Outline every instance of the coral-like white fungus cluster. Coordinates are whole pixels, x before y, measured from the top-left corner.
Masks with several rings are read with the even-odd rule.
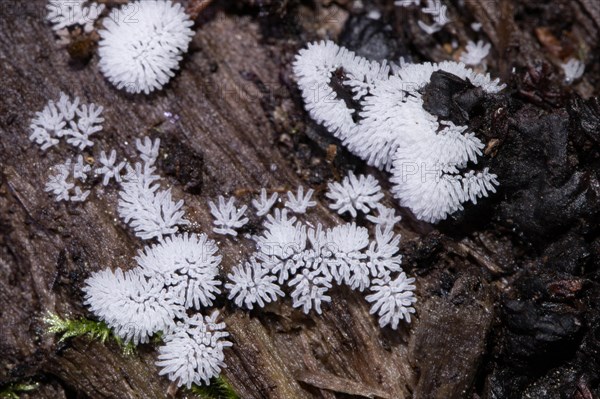
[[[407,278],[401,267],[401,257],[398,253],[399,236],[394,235],[391,225],[375,225],[375,240],[370,240],[368,230],[353,223],[343,224],[326,230],[321,224],[311,227],[287,215],[287,210],[275,209],[274,215],[268,215],[263,225],[265,230],[262,235],[254,237],[258,249],[245,264],[234,267],[225,286],[229,291],[229,299],[233,299],[237,305],[252,309],[256,305],[261,307],[284,296],[284,289],[289,290],[293,305],[308,313],[313,309],[320,315],[323,303],[331,302],[329,291],[334,284],[345,285],[362,292],[366,290],[372,293],[365,298],[373,304],[371,312],[379,314],[381,327],[389,325],[396,330],[399,320],[410,321],[410,315],[415,311],[413,305],[416,301],[414,294],[414,278]]]
[[[164,345],[160,347],[157,365],[161,368],[160,375],[166,374],[180,386],[204,383],[208,384],[211,378],[219,375],[221,368],[225,366],[223,349],[232,345],[225,339],[229,334],[223,331],[225,324],[216,322],[219,313],[215,311],[210,316],[204,317],[200,314],[191,314],[192,310],[200,311],[210,307],[221,292],[218,276],[221,259],[216,243],[203,234],[176,234],[179,225],[190,223],[184,218],[183,201],[175,203],[171,198],[171,190],[161,190],[157,182],[161,178],[154,173],[156,169],[155,163],[159,155],[160,141],[146,138],[136,140],[136,145],[141,161],[132,166],[125,161],[117,162],[116,152],[101,153],[100,160],[101,167],[96,169],[96,173],[103,176],[103,182],[106,186],[112,179],[120,183],[118,213],[132,228],[138,237],[145,239],[158,238],[158,243],[146,246],[136,257],[137,267],[127,271],[105,269],[91,275],[86,281],[84,302],[97,317],[106,322],[124,342],[145,343],[157,332],[163,332]],[[121,171],[125,168],[128,172],[123,176]]]
[[[402,272],[393,280],[388,276],[384,276],[383,278],[374,280],[372,288],[373,294],[367,296],[366,300],[374,304],[369,312],[372,314],[377,313],[380,318],[380,326],[384,326],[390,324],[393,329],[396,329],[400,320],[404,319],[410,322],[410,314],[414,312],[413,306],[415,299],[412,291],[416,288],[412,283],[416,280],[413,278],[407,278],[406,274]]]
[[[221,292],[218,277],[221,259],[216,243],[203,234],[178,234],[178,225],[190,223],[184,218],[183,201],[172,202],[170,190],[161,190],[157,182],[161,178],[155,174],[160,141],[147,138],[135,142],[141,161],[133,165],[126,161],[119,161],[115,150],[102,151],[94,168],[80,154],[75,162],[69,160],[57,167],[46,188],[60,200],[84,201],[90,192],[83,192],[76,183],[85,183],[93,170],[106,187],[113,180],[120,185],[118,213],[141,239],[157,238],[158,242],[138,252],[136,268],[126,271],[105,269],[92,274],[86,281],[84,303],[120,337],[126,342],[145,343],[156,333],[163,332],[164,345],[160,347],[157,365],[178,386],[207,383],[224,368],[224,349],[232,345],[216,311],[209,316],[193,313],[210,307]],[[300,186],[296,192],[287,192],[286,210],[276,209],[265,221],[262,235],[254,237],[257,249],[248,262],[233,268],[226,287],[236,304],[251,309],[275,301],[289,292],[294,306],[308,313],[313,309],[320,314],[323,304],[331,301],[330,290],[336,283],[367,293],[366,300],[372,303],[371,313],[379,315],[379,325],[396,329],[401,319],[408,322],[415,311],[414,278],[407,278],[401,267],[401,256],[398,252],[399,236],[394,235],[393,226],[399,219],[394,212],[378,203],[382,196],[378,182],[371,176],[355,176],[352,172],[340,183],[331,184],[328,196],[335,202],[330,206],[342,213],[347,211],[352,215],[377,209],[378,215],[368,217],[374,224],[374,240],[370,239],[368,230],[353,223],[326,229],[319,223],[315,228],[287,215],[288,209],[302,214],[317,203],[311,199],[314,191]],[[237,235],[236,231],[249,221],[244,216],[248,206],[236,208],[233,196],[227,201],[219,196],[219,204],[210,203],[217,233]],[[54,137],[62,137],[61,131],[77,111],[79,101],[71,102],[64,94],[57,105],[49,104],[46,118],[37,117],[34,123]],[[260,216],[267,214],[277,201],[277,193],[268,197],[264,188],[253,204]]]
[[[101,177],[104,187],[112,180],[120,184],[118,211],[121,218],[134,229],[137,236],[143,239],[159,238],[164,235],[177,232],[178,226],[190,223],[183,218],[183,201],[173,202],[170,189],[161,190],[158,182],[161,177],[155,174],[156,168],[154,164],[158,155],[160,140],[153,141],[146,137],[144,141],[136,140],[136,147],[143,162],[131,165],[126,161],[118,161],[116,151],[101,151],[94,169],[90,164],[84,162],[83,156],[79,155],[75,162],[69,160],[53,167],[53,171],[44,190],[55,195],[57,201],[84,202],[90,194],[90,190],[83,190],[78,183],[85,183],[93,169],[96,176]],[[100,116],[103,108],[94,104],[80,105],[79,97],[72,101],[66,94],[62,93],[58,102],[50,101],[42,112],[37,113],[30,126],[31,131],[30,140],[41,146],[43,151],[58,144],[60,138],[66,137],[68,143],[81,150],[94,145],[89,136],[102,130],[103,120]]]
[[[463,208],[462,204],[488,195],[498,184],[496,176],[485,169],[481,171],[468,170],[467,165],[476,163],[485,145],[472,133],[466,132],[466,127],[455,125],[448,121],[440,121],[424,109],[420,89],[428,83],[433,72],[440,70],[451,73],[490,93],[499,92],[504,86],[487,75],[478,74],[459,63],[451,62],[415,64],[406,64],[392,73],[388,65],[367,60],[329,41],[310,44],[297,55],[294,65],[294,71],[301,89],[306,108],[313,119],[323,125],[355,154],[378,168],[392,171],[392,191],[402,205],[410,208],[419,219],[434,223]],[[335,92],[330,83],[335,71],[342,71],[345,78],[342,84],[352,92],[354,100],[360,103],[360,110],[354,110]]]
[[[180,385],[186,385],[189,389],[192,384],[200,385],[204,383],[208,385],[210,381],[210,377],[219,375],[221,368],[225,367],[223,349],[232,346],[232,343],[224,339],[230,335],[224,331],[225,324],[216,322],[219,315],[216,311],[209,316],[196,315],[189,317],[176,325],[175,332],[164,337],[165,345],[159,348],[159,353],[157,365],[162,368],[159,375],[168,374],[170,381],[180,381]]]
[[[182,317],[184,310],[180,298],[173,296],[173,292],[167,292],[164,287],[164,282],[159,279],[147,279],[140,268],[123,272],[120,268],[113,272],[108,268],[95,273],[86,280],[84,304],[88,305],[91,311],[113,329],[113,332],[127,342],[140,343],[146,343],[153,334],[159,331],[168,331],[172,329],[175,316]]]
[[[377,208],[377,216],[367,215],[367,219],[374,224],[374,240],[370,238],[367,228],[348,223],[326,229],[319,223],[316,227],[298,220],[296,216],[288,216],[288,210],[298,213],[305,213],[307,208],[316,204],[311,198],[313,194],[312,188],[305,195],[303,186],[299,186],[296,193],[289,191],[284,210],[275,208],[272,214],[267,214],[277,200],[277,194],[267,197],[267,190],[263,188],[258,199],[252,201],[260,216],[267,215],[263,224],[264,230],[260,235],[250,237],[255,241],[256,250],[245,262],[233,267],[225,287],[229,293],[229,299],[234,301],[237,306],[253,309],[275,301],[289,293],[292,299],[293,308],[300,308],[307,314],[312,310],[321,315],[325,303],[331,302],[330,292],[334,284],[343,285],[362,292],[368,291],[367,301],[372,303],[371,313],[379,316],[380,327],[390,326],[396,330],[401,319],[410,322],[416,300],[414,278],[408,278],[402,270],[398,245],[401,237],[394,235],[393,228],[400,219],[393,210],[384,206],[379,201],[384,197],[378,182],[373,176],[355,175],[352,171],[341,183],[331,183],[327,195],[332,201],[330,207],[341,213],[348,212],[355,218],[358,211],[368,214]],[[221,209],[226,205],[221,197]],[[235,209],[230,198],[230,208]]]
[[[89,196],[90,190],[83,191],[80,185],[89,181],[93,170],[105,187],[113,180],[120,185],[118,211],[121,218],[132,227],[138,237],[145,239],[158,238],[158,243],[144,248],[136,257],[137,267],[126,271],[105,269],[92,274],[86,281],[84,302],[96,316],[112,328],[114,333],[126,342],[145,343],[157,332],[163,332],[164,344],[159,350],[160,375],[166,374],[179,385],[208,383],[225,366],[223,349],[232,345],[227,341],[223,323],[217,323],[218,311],[206,318],[199,314],[189,315],[192,310],[203,310],[210,306],[220,293],[218,275],[221,260],[216,243],[203,234],[176,234],[179,225],[190,223],[184,218],[183,201],[174,202],[171,198],[171,190],[160,190],[155,164],[159,154],[160,139],[135,140],[141,161],[132,166],[126,161],[118,161],[116,151],[101,151],[96,163],[92,158],[86,163],[83,155],[55,166],[44,190],[55,195],[57,201],[83,202]],[[57,104],[52,101],[32,121],[30,138],[45,150],[57,144],[64,136],[81,150],[85,148],[69,140],[74,137],[75,128],[83,137],[101,130],[100,107],[80,105],[77,97],[73,102],[63,93]]]
[[[83,26],[86,32],[91,32],[95,21],[99,18],[100,14],[104,11],[105,5],[85,0],[49,0],[47,7],[48,11],[47,20],[53,24],[53,30],[58,31],[74,25],[79,25]],[[84,5],[89,2],[89,7]]]
[[[217,376],[224,365],[223,349],[232,345],[224,339],[230,334],[223,331],[224,324],[215,322],[219,314],[216,310],[208,318],[198,314],[188,316],[188,310],[208,308],[219,293],[218,268],[221,258],[217,253],[217,245],[203,234],[178,234],[162,238],[158,244],[145,247],[136,258],[138,266],[124,273],[120,268],[113,272],[107,269],[95,273],[85,281],[85,303],[96,316],[107,323],[120,338],[135,344],[148,342],[151,336],[160,331],[164,333],[164,344],[159,350],[158,366],[162,368],[160,374],[167,374],[171,380],[188,387],[192,384],[209,383],[210,378]]]
[[[37,112],[30,126],[31,133],[29,139],[39,145],[44,151],[53,146],[57,145],[61,138],[65,138],[69,144],[81,150],[93,146],[90,136],[101,131],[104,120],[101,116],[104,107],[93,104],[80,104],[79,96],[72,99],[64,93],[61,93],[58,102],[50,101],[41,112]]]
[[[208,383],[211,378],[217,376],[224,365],[223,349],[232,345],[225,339],[229,334],[223,331],[224,324],[215,322],[219,312],[213,312],[209,318],[198,314],[190,316],[190,310],[203,310],[211,306],[220,293],[218,275],[221,260],[216,243],[203,234],[175,234],[178,224],[187,224],[182,210],[183,200],[175,204],[171,199],[170,189],[162,192],[156,182],[159,178],[154,172],[160,144],[147,138],[143,141],[138,140],[136,146],[144,163],[137,163],[134,167],[127,165],[128,172],[121,185],[119,204],[119,214],[134,230],[138,236],[145,239],[158,238],[158,243],[147,246],[136,256],[137,268],[124,272],[118,269],[114,273],[108,269],[95,273],[87,280],[84,290],[86,295],[85,304],[119,336],[127,342],[146,343],[154,333],[163,332],[164,344],[159,350],[160,375],[166,374],[180,385]],[[114,170],[115,157],[111,156],[105,166],[107,170]]]
[[[232,196],[226,202],[224,196],[219,196],[217,205],[214,201],[209,201],[209,206],[214,219],[213,223],[214,225],[213,231],[218,234],[237,236],[237,230],[243,227],[250,220],[244,216],[247,209],[246,204],[239,209],[235,207],[235,200]],[[305,194],[303,186],[299,186],[296,193],[288,191],[285,206],[295,213],[300,214],[306,213],[308,208],[316,206],[316,202],[311,200],[314,190],[310,188]],[[262,188],[260,198],[252,200],[252,204],[257,211],[257,216],[263,216],[267,214],[278,199],[278,194],[274,193],[268,198],[266,189]]]
[[[79,97],[72,99],[62,92],[57,102],[50,100],[41,112],[37,112],[30,125],[30,140],[40,146],[43,151],[58,145],[62,138],[71,145],[82,151],[94,145],[91,139],[92,135],[101,131],[104,120],[101,116],[103,107],[92,104],[81,104]],[[85,162],[83,155],[78,155],[76,159],[68,159],[64,163],[56,165],[51,169],[52,172],[44,190],[55,195],[57,201],[84,202],[92,192],[82,188],[82,184],[87,183],[92,171],[99,175],[103,175],[105,185],[113,178],[119,182],[120,178],[119,172],[125,166],[126,162],[116,163],[116,153],[114,149],[108,157],[103,150],[100,155],[98,168],[94,169],[94,163],[93,158],[86,158]]]
[[[136,259],[144,275],[149,278],[157,278],[164,282],[167,293],[178,298],[186,309],[193,308],[197,310],[211,306],[213,301],[220,292],[218,287],[221,283],[217,280],[218,270],[221,260],[221,256],[217,254],[218,248],[215,242],[208,239],[206,235],[180,234],[178,235],[165,237],[157,244],[147,247],[139,253]]]
[[[269,270],[265,268],[253,258],[243,265],[234,266],[232,272],[229,276],[231,283],[226,285],[230,292],[229,297],[234,300],[237,306],[253,309],[255,303],[262,308],[267,303],[277,300],[277,296],[283,296],[285,295],[277,283],[277,277],[269,273]]]
[[[103,23],[104,29],[99,32],[101,39],[99,43],[100,69],[107,79],[119,89],[123,89],[130,93],[149,93],[163,87],[174,76],[194,34],[192,29],[193,23],[180,4],[175,4],[170,0],[139,0],[113,10]]]

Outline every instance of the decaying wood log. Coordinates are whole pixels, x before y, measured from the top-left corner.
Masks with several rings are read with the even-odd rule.
[[[191,231],[210,233],[212,219],[206,202],[218,195],[237,193],[245,203],[261,188],[292,189],[302,184],[318,188],[319,206],[307,216],[310,222],[331,225],[341,220],[328,209],[322,194],[326,177],[340,176],[340,165],[357,162],[340,148],[327,154],[316,141],[305,138],[315,126],[303,111],[290,72],[294,54],[305,42],[339,31],[352,9],[350,2],[274,5],[270,1],[215,2],[200,13],[193,43],[177,77],[163,91],[149,96],[130,96],[116,90],[99,74],[96,56],[87,64],[72,61],[65,49],[58,46],[49,26],[44,21],[45,0],[23,1],[4,0],[0,7],[0,299],[0,384],[29,379],[41,381],[41,388],[30,397],[165,398],[170,382],[157,374],[154,347],[143,344],[134,356],[124,356],[118,346],[77,338],[60,345],[46,330],[40,318],[49,311],[68,317],[91,316],[82,304],[81,286],[91,272],[107,267],[133,268],[133,257],[143,245],[118,218],[116,191],[96,183],[93,196],[81,206],[57,203],[43,191],[50,167],[75,154],[64,146],[43,154],[27,140],[30,117],[62,91],[106,107],[104,128],[89,156],[97,156],[100,149],[113,149],[132,159],[134,139],[146,135],[162,139],[158,171],[177,199],[184,199]],[[396,231],[402,234],[406,268],[418,274],[418,309],[415,321],[396,330],[380,329],[361,295],[340,287],[332,292],[333,302],[322,315],[305,316],[284,300],[258,312],[246,312],[220,301],[234,345],[227,353],[225,375],[242,399],[344,398],[353,397],[410,398],[457,398],[470,396],[496,315],[490,275],[480,263],[476,241],[460,246],[446,236],[439,236],[432,228],[409,218]],[[497,51],[516,45],[504,30],[509,19],[498,17],[513,3],[504,0],[476,6],[468,2],[473,18],[479,19]],[[223,275],[253,251],[248,240],[217,237],[223,257]],[[268,36],[282,26],[257,16],[264,9],[290,7],[294,24],[280,37]],[[598,29],[598,11],[592,2],[580,0],[577,6],[586,30]],[[327,6],[336,8],[335,19],[317,18]],[[390,3],[376,4],[391,15]],[[531,36],[519,36],[528,45],[536,40]],[[506,76],[511,72],[499,62],[498,69]],[[252,220],[247,231],[258,229],[258,221]],[[544,57],[538,46],[534,56]],[[440,50],[423,52],[439,56]],[[466,32],[458,21],[457,32]],[[503,273],[490,265],[489,272]],[[281,16],[280,25],[290,22]]]

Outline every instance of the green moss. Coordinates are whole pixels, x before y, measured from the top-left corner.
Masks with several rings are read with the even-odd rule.
[[[204,386],[192,385],[190,391],[198,396],[202,399],[240,399],[233,389],[229,382],[222,376],[218,376],[220,377],[213,378],[209,386]]]
[[[21,393],[30,392],[36,390],[40,385],[36,383],[12,383],[0,388],[0,398],[5,399],[19,399]]]
[[[99,341],[104,344],[111,338],[118,346],[122,348],[124,354],[131,355],[135,353],[135,346],[130,342],[126,344],[121,338],[113,334],[111,330],[105,323],[91,320],[85,318],[71,319],[64,319],[53,313],[49,313],[42,319],[47,327],[47,332],[51,334],[55,334],[59,335],[59,343],[71,338],[85,336],[90,339]]]

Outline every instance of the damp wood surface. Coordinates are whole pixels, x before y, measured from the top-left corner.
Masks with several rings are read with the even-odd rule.
[[[44,17],[45,0],[1,4],[0,10],[0,386],[20,381],[37,381],[41,387],[23,398],[162,398],[172,394],[167,378],[158,376],[153,345],[141,345],[133,356],[125,356],[117,345],[78,338],[62,343],[45,332],[41,319],[47,311],[66,317],[93,317],[82,304],[82,284],[92,272],[108,267],[131,269],[143,244],[117,216],[117,188],[95,182],[92,196],[82,205],[59,203],[42,191],[51,167],[76,154],[64,144],[43,153],[28,140],[30,118],[61,92],[104,106],[104,131],[96,135],[89,156],[98,157],[100,149],[116,149],[120,156],[135,158],[135,139],[144,136],[162,139],[158,167],[162,187],[172,187],[174,199],[184,199],[189,232],[204,232],[218,241],[222,257],[222,280],[233,266],[247,259],[254,247],[243,235],[260,231],[260,221],[254,217],[237,239],[214,235],[207,201],[222,195],[234,195],[246,205],[264,187],[282,192],[301,186],[315,188],[319,205],[306,215],[307,221],[331,226],[344,220],[327,208],[326,183],[352,170],[375,174],[386,190],[385,205],[393,206],[386,173],[374,170],[352,156],[307,116],[290,70],[295,53],[309,41],[330,38],[375,59],[409,57],[416,62],[458,58],[447,46],[454,37],[464,47],[474,21],[482,22],[482,37],[494,44],[487,69],[510,85],[502,94],[480,99],[481,107],[467,110],[470,127],[493,149],[488,164],[503,185],[499,194],[435,227],[421,222],[395,204],[403,219],[397,226],[406,273],[417,278],[417,315],[396,331],[379,327],[361,293],[337,287],[322,315],[305,315],[284,299],[259,311],[242,311],[223,299],[218,302],[234,346],[226,351],[225,376],[242,399],[346,398],[595,398],[598,393],[600,350],[598,213],[600,209],[599,149],[600,141],[600,93],[599,6],[595,1],[576,0],[529,4],[512,0],[448,2],[452,32],[429,37],[417,27],[418,11],[395,8],[391,2],[364,1],[361,8],[351,1],[215,1],[199,13],[193,41],[177,75],[161,92],[146,96],[127,95],[111,86],[97,69],[97,55],[87,62],[76,61],[58,43]],[[589,64],[584,79],[573,86],[562,85],[558,60],[569,53],[586,55]],[[371,9],[380,10],[380,22],[363,16]],[[175,397],[194,397],[182,389]],[[440,108],[432,95],[430,110]]]

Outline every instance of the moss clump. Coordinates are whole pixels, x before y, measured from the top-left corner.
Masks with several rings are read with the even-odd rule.
[[[40,385],[36,383],[29,383],[22,382],[18,383],[13,383],[0,387],[0,399],[19,399],[21,395],[19,394],[30,392],[36,390]]]
[[[85,336],[93,340],[99,340],[102,344],[106,343],[108,339],[112,339],[118,346],[122,348],[124,354],[131,355],[135,352],[135,347],[131,342],[126,343],[119,337],[113,334],[111,330],[105,323],[91,320],[85,318],[71,319],[64,319],[53,313],[49,313],[42,319],[47,327],[47,332],[51,334],[55,334],[59,335],[59,343],[71,338]]]
[[[240,399],[233,389],[229,382],[222,376],[218,376],[220,377],[213,378],[209,386],[204,386],[192,385],[190,391],[198,396],[202,399]]]

